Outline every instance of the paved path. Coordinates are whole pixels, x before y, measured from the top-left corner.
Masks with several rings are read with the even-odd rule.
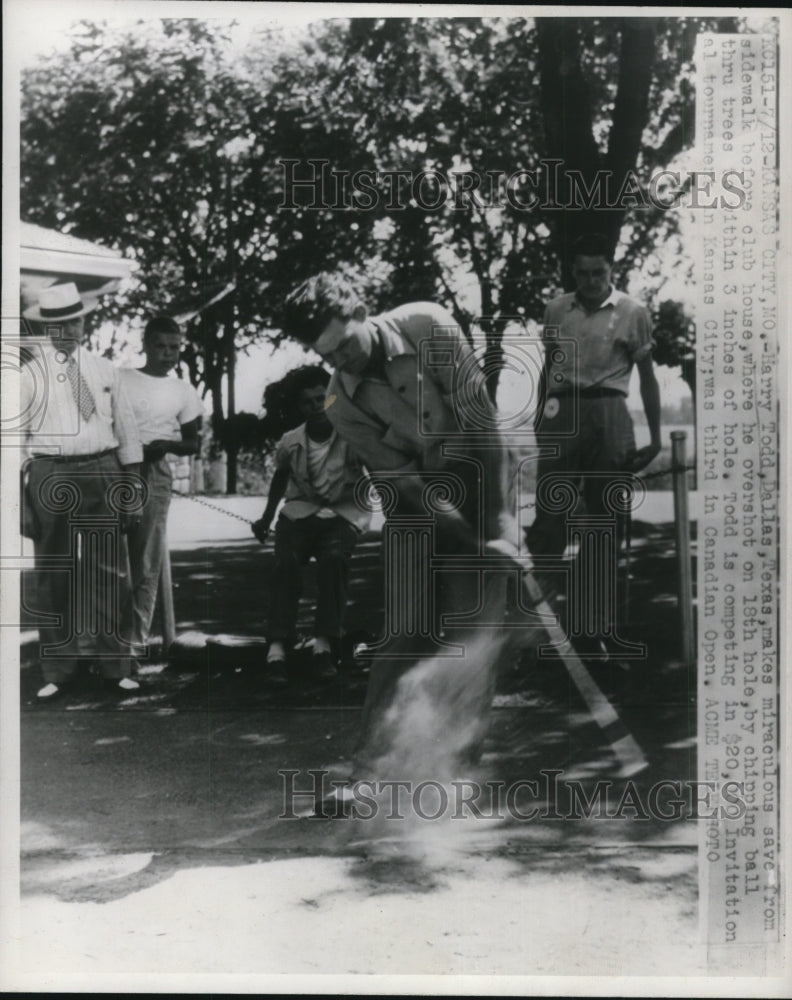
[[[355,725],[355,711],[188,712],[37,712],[23,719],[23,777],[22,960],[35,970],[44,940],[51,972],[361,973],[662,974],[671,960],[676,975],[703,971],[703,951],[695,944],[696,834],[693,822],[636,822],[628,809],[622,818],[519,820],[535,802],[530,795],[500,822],[471,817],[463,806],[454,820],[451,806],[438,821],[424,822],[402,798],[403,822],[278,818],[309,804],[297,796],[284,804],[284,789],[311,790],[308,768],[340,773]],[[582,713],[565,720],[554,707],[538,700],[531,706],[497,709],[482,772],[507,783],[558,768],[590,789],[592,779],[614,770],[596,731]],[[656,749],[654,771],[635,786],[644,800],[656,776],[685,772],[692,750],[685,742]],[[606,806],[613,816],[626,785],[616,782]],[[545,810],[544,784],[539,785],[535,803]],[[424,799],[423,811],[433,816],[439,806]],[[298,769],[294,784],[278,771]]]
[[[696,823],[642,819],[617,807],[628,786],[615,780],[605,819],[521,819],[514,810],[498,821],[481,817],[423,819],[352,821],[283,818],[284,769],[296,770],[299,788],[306,788],[309,768],[345,774],[365,675],[333,689],[298,680],[287,695],[272,694],[257,673],[257,658],[227,654],[199,662],[146,664],[141,693],[119,703],[90,688],[59,706],[31,705],[36,670],[29,660],[22,672],[22,898],[19,960],[34,975],[45,953],[47,973],[93,975],[105,972],[451,974],[693,974],[705,971],[705,955],[696,941]],[[562,671],[518,656],[500,679],[489,737],[479,770],[465,776],[511,785],[520,780],[539,780],[536,804],[546,808],[542,771],[555,770],[590,793],[596,780],[613,779],[616,764]],[[636,536],[635,591],[651,656],[631,679],[600,676],[653,764],[634,786],[643,804],[654,781],[694,777],[693,708],[688,674],[669,652],[673,637],[673,560],[668,558],[667,530],[648,525]],[[262,633],[269,548],[258,546],[244,523],[186,499],[175,500],[170,523],[178,628],[256,636]],[[373,537],[359,551],[353,574],[353,614],[363,628],[377,612],[378,545]],[[260,499],[218,498],[210,501],[253,519],[261,512]]]

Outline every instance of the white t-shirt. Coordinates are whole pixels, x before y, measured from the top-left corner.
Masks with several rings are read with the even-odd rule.
[[[310,478],[319,496],[327,496],[331,488],[331,481],[327,468],[326,461],[332,441],[332,434],[325,442],[316,442],[308,436],[307,465]],[[335,512],[328,508],[324,507],[317,512],[317,516],[321,518],[331,518],[336,516]]]
[[[144,374],[140,369],[121,369],[120,377],[135,416],[141,443],[145,445],[155,440],[181,441],[181,426],[204,415],[202,402],[196,390],[186,381],[168,376],[160,377]]]
[[[321,496],[328,496],[331,486],[330,478],[326,466],[326,460],[332,440],[332,435],[325,442],[316,442],[308,436],[307,462],[309,475],[317,493]]]

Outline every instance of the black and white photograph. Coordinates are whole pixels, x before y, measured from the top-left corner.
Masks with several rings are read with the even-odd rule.
[[[789,319],[789,113],[792,16],[784,9],[69,0],[7,0],[3,7],[4,93],[0,606],[1,815],[0,988],[8,992],[674,996],[788,996],[786,686]]]

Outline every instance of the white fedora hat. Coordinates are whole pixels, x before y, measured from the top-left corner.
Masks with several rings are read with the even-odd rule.
[[[25,318],[41,322],[51,322],[66,321],[86,314],[95,309],[98,303],[94,302],[86,304],[81,297],[75,284],[71,282],[45,288],[40,292],[38,304],[25,310],[23,314]]]

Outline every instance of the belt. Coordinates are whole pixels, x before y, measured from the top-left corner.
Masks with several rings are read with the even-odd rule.
[[[75,464],[92,461],[116,453],[118,448],[110,448],[96,453],[79,455],[53,455],[41,454],[30,456],[34,459],[39,460],[48,460],[60,464]]]
[[[594,386],[581,388],[575,387],[567,387],[549,394],[550,398],[555,397],[565,397],[576,395],[580,398],[606,398],[617,397],[626,398],[627,394],[621,390],[613,388],[607,388]]]

